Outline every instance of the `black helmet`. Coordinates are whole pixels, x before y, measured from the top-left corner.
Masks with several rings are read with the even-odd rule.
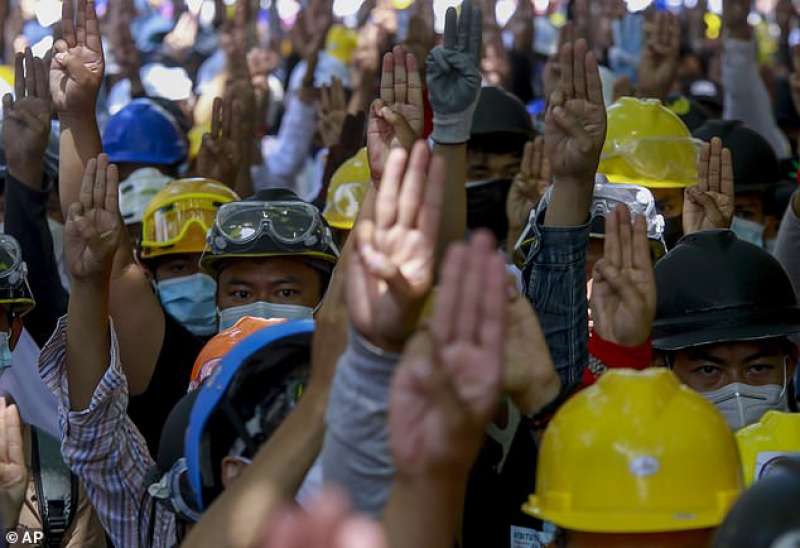
[[[681,239],[676,247],[660,260],[655,268],[658,302],[652,337],[654,348],[667,351],[730,341],[743,341],[780,337],[800,331],[800,310],[791,281],[780,263],[763,249],[741,240],[730,230],[710,230],[691,234]]]
[[[781,170],[776,154],[770,145],[760,134],[745,126],[741,122],[732,120],[710,120],[692,133],[695,138],[710,142],[713,137],[717,137],[721,139],[723,145],[731,150],[734,176],[735,189],[736,193],[745,192],[759,192],[771,187],[781,179]]]
[[[282,189],[262,190],[247,200],[227,203],[219,208],[214,225],[209,232],[207,245],[200,262],[201,267],[217,277],[224,263],[237,258],[283,256],[304,258],[313,266],[329,276],[339,256],[339,251],[333,239],[332,231],[316,206],[302,200],[290,190]]]
[[[503,147],[513,151],[517,149],[521,150],[524,145],[534,134],[534,129],[526,107],[518,98],[497,87],[483,87],[473,117],[469,146],[479,145],[482,149],[487,145],[501,153]]]
[[[800,500],[800,476],[796,473],[789,473],[766,478],[755,483],[749,490],[745,492],[733,507],[716,533],[713,544],[714,548],[795,548],[800,545],[800,514],[797,505]]]

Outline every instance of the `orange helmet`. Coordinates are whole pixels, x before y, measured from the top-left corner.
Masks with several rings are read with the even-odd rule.
[[[215,370],[226,354],[237,344],[255,332],[286,322],[286,319],[266,319],[248,316],[240,319],[231,327],[219,333],[208,341],[198,356],[194,364],[190,379],[189,392],[199,388],[202,384]]]

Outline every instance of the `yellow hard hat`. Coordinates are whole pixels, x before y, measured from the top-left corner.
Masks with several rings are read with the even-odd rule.
[[[787,454],[800,454],[800,414],[771,410],[764,414],[760,421],[736,432],[736,437],[741,457],[745,482],[748,487],[758,477],[758,473],[772,458]]]
[[[598,171],[606,176],[610,182],[635,184],[650,188],[683,188],[697,183],[697,147],[688,128],[678,116],[655,99],[638,99],[630,97],[623,97],[607,109],[607,134]]]
[[[718,526],[742,489],[741,466],[733,434],[721,414],[701,395],[681,384],[672,372],[664,368],[653,368],[640,372],[622,369],[609,371],[595,384],[572,398],[557,412],[544,434],[538,460],[535,492],[523,507],[524,512],[569,530],[602,533],[639,533],[681,531]]]
[[[370,185],[371,173],[369,169],[366,146],[338,168],[332,177],[327,195],[326,204],[323,215],[332,228],[351,230]]]
[[[15,82],[15,70],[14,66],[6,65],[0,65],[0,80],[1,80],[13,89]]]
[[[349,65],[356,49],[358,36],[356,32],[342,25],[333,25],[328,32],[326,39],[326,53],[327,53],[345,65]]]
[[[213,225],[216,218],[217,209],[223,204],[239,200],[238,195],[222,183],[207,178],[192,178],[172,181],[153,197],[145,211],[142,222],[141,259],[149,259],[161,256],[185,253],[202,253],[205,248],[206,235]]]

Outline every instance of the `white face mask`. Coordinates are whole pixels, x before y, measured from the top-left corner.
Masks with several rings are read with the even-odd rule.
[[[773,384],[760,386],[756,386],[740,383],[731,383],[717,390],[701,394],[714,404],[723,415],[731,428],[737,430],[757,422],[768,410],[779,410],[784,411],[788,410],[785,386]]]
[[[734,216],[731,225],[731,229],[737,236],[740,239],[758,246],[758,247],[764,248],[764,234],[765,228],[762,224],[736,216]]]
[[[219,311],[219,331],[225,330],[233,326],[240,319],[244,317],[254,317],[266,319],[272,319],[274,318],[292,320],[303,319],[313,319],[314,309],[306,306],[290,304],[279,304],[262,301],[257,301],[244,305],[225,309]]]

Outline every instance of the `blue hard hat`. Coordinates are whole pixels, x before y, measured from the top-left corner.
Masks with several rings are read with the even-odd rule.
[[[200,512],[204,510],[222,490],[219,466],[222,458],[230,453],[236,444],[244,446],[251,456],[269,437],[289,412],[302,391],[302,385],[298,386],[298,379],[306,379],[310,368],[311,342],[315,327],[314,320],[296,320],[263,329],[254,333],[232,348],[224,357],[220,365],[198,390],[198,394],[192,410],[185,436],[184,451],[189,481]]]
[[[146,98],[140,98],[133,101],[109,119],[103,133],[103,147],[112,163],[129,163],[151,165],[172,165],[180,163],[186,159],[188,151],[187,141],[174,117],[163,107],[153,100]]]

